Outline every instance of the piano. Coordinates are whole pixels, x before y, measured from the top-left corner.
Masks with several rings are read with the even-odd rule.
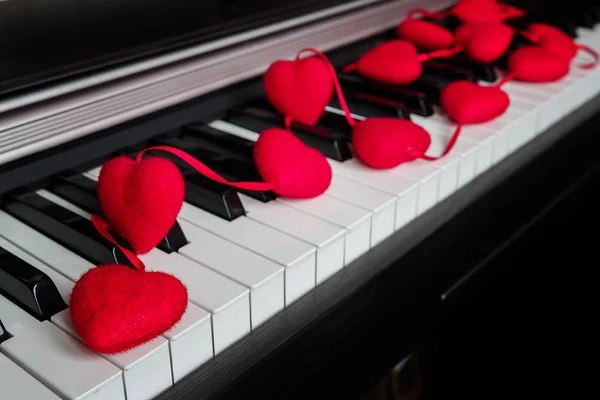
[[[0,383],[3,398],[97,400],[275,398],[351,398],[364,391],[423,342],[503,270],[486,262],[544,208],[593,167],[600,107],[600,70],[572,68],[568,76],[556,83],[534,84],[513,81],[504,86],[512,105],[502,117],[488,123],[466,127],[450,155],[432,163],[416,161],[391,170],[370,170],[357,161],[349,148],[338,101],[334,96],[318,126],[327,134],[317,136],[311,127],[293,126],[294,133],[329,157],[335,177],[324,196],[308,200],[286,199],[273,194],[235,190],[186,171],[186,201],[169,236],[142,258],[148,269],[172,273],[188,286],[189,306],[181,322],[166,333],[130,351],[114,355],[96,354],[86,347],[74,331],[68,312],[69,294],[79,276],[94,265],[119,261],[117,252],[92,228],[89,218],[100,210],[94,186],[102,163],[118,154],[132,154],[148,145],[165,144],[184,149],[231,180],[256,180],[256,171],[248,152],[260,131],[276,121],[262,91],[261,76],[273,60],[291,58],[304,46],[323,50],[338,69],[378,43],[394,36],[396,25],[415,7],[442,11],[454,2],[439,0],[377,0],[197,1],[115,0],[96,2],[76,0],[9,0],[0,2]],[[497,81],[500,64],[476,65],[459,56],[426,62],[424,78],[408,86],[377,85],[340,71],[340,80],[356,118],[379,115],[408,118],[426,128],[432,136],[432,151],[440,151],[455,127],[439,112],[439,87],[462,78],[487,84]],[[600,7],[575,3],[547,2],[511,2],[531,12],[525,17],[556,25],[580,42],[600,50]]]

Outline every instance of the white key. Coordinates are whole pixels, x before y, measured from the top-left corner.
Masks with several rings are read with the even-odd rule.
[[[371,241],[371,213],[367,210],[357,207],[333,197],[324,194],[310,199],[302,199],[280,198],[279,201],[304,212],[313,215],[342,227],[346,230],[345,239],[345,254],[344,265],[349,264],[361,255],[365,253],[370,249]]]
[[[213,355],[212,332],[210,314],[206,311],[193,304],[188,304],[188,308],[179,323],[162,335],[169,340],[171,355],[171,366],[175,383],[182,377],[201,365]],[[32,255],[43,260],[52,268],[73,282],[94,265],[75,254],[6,213],[0,210],[0,234]]]
[[[371,223],[371,245],[374,246],[393,234],[396,206],[396,198],[390,194],[384,192],[334,174],[330,187],[327,192],[329,196],[334,197],[372,212]]]
[[[413,179],[392,173],[390,170],[379,170],[371,168],[362,163],[356,159],[352,159],[344,162],[339,162],[335,160],[328,160],[333,170],[334,174],[395,196],[397,197],[394,226],[396,230],[405,226],[416,217],[419,185],[419,183]]]
[[[346,230],[345,237],[345,256],[343,265],[348,264],[369,250],[371,244],[370,231],[370,219],[371,213],[367,210],[363,209],[329,196],[326,191],[323,195],[310,199],[293,199],[281,197],[276,200],[306,213],[312,215],[336,225]],[[220,120],[211,122],[210,126],[216,129],[254,141],[258,140],[259,134],[229,123]],[[324,275],[317,271],[317,276],[328,276],[332,274],[329,271]]]
[[[414,218],[416,210],[416,192],[418,187],[418,183],[412,179],[408,178],[403,179],[386,171],[380,171],[374,170],[353,159],[342,162],[328,159],[334,174],[353,180],[361,184],[381,189],[402,198],[397,202],[396,221],[396,229],[404,225]],[[255,142],[260,134],[221,120],[212,122],[210,125],[214,128]],[[375,182],[370,178],[369,173],[375,174],[373,176],[383,176],[384,182]]]
[[[187,221],[220,237],[237,244],[285,267],[285,296],[286,304],[290,304],[315,286],[316,256],[316,247],[304,242],[245,217],[239,217],[232,221],[226,221],[188,203],[184,202],[179,215],[179,222]],[[95,168],[83,174],[97,181],[99,168]]]
[[[344,266],[345,242],[346,230],[340,227],[289,206],[279,199],[265,203],[259,201],[240,193],[239,196],[247,212],[246,216],[251,219],[304,241],[316,247],[316,285],[332,275]]]
[[[441,121],[437,121],[431,116],[426,118],[418,116],[411,116],[414,122],[426,129],[430,135],[431,139],[431,144],[426,153],[428,156],[437,157],[441,155],[445,150],[450,139],[454,133],[456,128],[456,124],[447,119]],[[460,157],[458,172],[457,189],[463,186],[469,182],[475,177],[476,165],[479,149],[477,142],[467,137],[459,136],[452,150],[444,158],[450,155],[455,155]],[[442,162],[443,159],[437,160]]]
[[[170,355],[173,380],[176,382],[184,376],[198,367],[214,355],[210,313],[194,304],[190,303],[181,320],[173,327],[162,335],[169,340]],[[77,255],[67,250],[28,226],[20,223],[15,219],[2,211],[0,211],[0,219],[2,226],[11,227],[3,232],[5,236],[16,243],[28,243],[31,237],[35,244],[30,251],[42,254],[43,259],[53,266],[65,276],[74,281],[93,265]]]
[[[179,253],[206,266],[250,289],[251,317],[252,328],[256,327],[273,315],[284,308],[285,303],[284,296],[284,267],[261,256],[200,228],[184,220],[180,220],[179,224],[190,243],[179,249]]]
[[[155,248],[149,252],[139,256],[146,266],[147,271],[161,271],[172,275],[182,281],[187,288],[189,301],[212,313],[212,323],[214,350],[216,354],[245,335],[250,332],[250,306],[248,289],[205,267],[177,253],[167,253]],[[39,190],[37,194],[85,218],[90,219],[90,214],[62,198],[44,190]]]
[[[0,351],[61,397],[69,399],[125,399],[122,376],[122,371],[117,367],[98,355],[92,352],[80,342],[69,335],[48,321],[38,321],[4,297],[0,295],[0,314],[5,327],[14,336],[0,344]],[[0,246],[11,252],[17,247],[0,237]]]
[[[127,399],[144,399],[154,397],[172,385],[172,374],[168,343],[166,339],[159,337],[126,352],[110,355],[100,354],[122,370]],[[70,259],[77,257],[66,249],[44,237],[26,225],[0,210],[0,235],[13,243],[1,242],[7,245],[6,249],[36,268],[48,275],[57,287],[65,303],[69,304],[70,296],[75,282],[70,280],[49,266],[54,261],[64,261],[68,264]],[[74,328],[68,308],[50,318],[52,322],[76,339],[81,340]],[[81,258],[81,265],[92,268],[91,264]],[[46,265],[37,259],[44,259]]]
[[[60,398],[24,370],[0,352],[0,390],[3,399],[25,399],[48,400],[60,400]]]
[[[245,217],[238,218],[233,221],[226,221],[194,206],[184,203],[180,213],[180,219],[185,220],[216,235],[257,253],[285,267],[285,294],[286,304],[290,304],[315,286],[316,256],[316,247],[292,237]]]

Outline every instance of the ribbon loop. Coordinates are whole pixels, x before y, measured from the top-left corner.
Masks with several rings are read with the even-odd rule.
[[[423,154],[415,155],[419,158],[429,161],[434,161],[442,158],[448,154],[452,149],[456,143],[462,129],[462,124],[458,122],[455,130],[443,153],[439,156],[434,157]]]
[[[137,270],[141,271],[145,271],[145,266],[143,262],[132,252],[120,245],[112,236],[109,231],[110,228],[107,222],[103,220],[100,216],[96,215],[91,215],[91,221],[94,226],[99,233],[107,240],[114,245],[120,249],[130,262]]]
[[[327,64],[330,74],[334,82],[335,87],[338,98],[346,119],[351,127],[355,127],[356,123],[352,116],[342,91],[336,72],[334,68],[331,64],[328,58],[321,52],[313,48],[304,48],[297,53],[296,60],[300,58],[301,54],[308,52],[312,53],[318,57]]]

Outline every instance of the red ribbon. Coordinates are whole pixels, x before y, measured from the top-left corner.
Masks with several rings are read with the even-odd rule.
[[[225,179],[204,164],[185,152],[179,149],[167,146],[154,146],[142,150],[137,156],[136,161],[139,162],[144,154],[149,151],[163,151],[168,152],[180,158],[200,173],[208,178],[217,182],[241,189],[256,191],[267,191],[272,190],[276,187],[274,184],[267,182],[232,182]]]
[[[94,226],[99,233],[106,239],[121,250],[130,262],[137,270],[141,271],[145,271],[145,266],[143,262],[133,253],[127,249],[118,244],[112,236],[109,231],[110,228],[107,222],[103,220],[100,216],[92,215],[91,220]]]

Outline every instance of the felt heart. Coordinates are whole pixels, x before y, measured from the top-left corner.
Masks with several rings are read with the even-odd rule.
[[[272,63],[265,73],[263,79],[263,84],[266,96],[271,103],[282,115],[291,117],[297,121],[312,125],[317,122],[323,113],[333,94],[334,85],[328,63],[316,57],[307,57],[293,61],[281,60]]]
[[[395,167],[405,162],[411,161],[423,155],[431,144],[431,139],[428,133],[423,128],[409,120],[390,118],[382,118],[374,117],[359,121],[352,132],[352,142],[354,150],[359,159],[370,167],[378,169],[386,169]]]
[[[395,84],[406,84],[414,81],[421,75],[422,69],[421,62],[418,60],[416,47],[408,41],[397,39],[380,44],[361,56],[356,63],[356,69],[358,73],[370,79],[386,83]]]
[[[563,57],[556,55],[541,47],[530,46],[526,46],[520,48],[511,54],[508,60],[507,65],[510,72],[519,80],[531,82],[550,82],[558,80],[565,76],[569,71],[569,60]]]
[[[418,48],[427,51],[431,51],[438,50],[450,47],[454,41],[453,35],[450,31],[443,27],[434,23],[425,20],[409,18],[402,22],[397,28],[397,34],[403,39],[412,43]]]
[[[466,124],[474,124],[486,122],[503,114],[509,106],[510,102],[509,96],[502,90],[497,87],[490,87],[480,86],[475,83],[467,81],[456,81],[446,86],[441,93],[440,98],[440,104],[452,119],[459,123]]]
[[[466,23],[455,30],[455,45],[464,48],[467,55],[473,60],[480,63],[490,63],[501,57],[507,50],[512,40],[514,33],[512,29],[507,26],[500,23]]]
[[[544,48],[552,53],[566,58],[570,60],[574,58],[578,50],[577,44],[573,41],[571,37],[559,29],[547,24],[541,23],[533,23],[528,27],[527,31],[538,37],[539,40],[536,44]]]
[[[311,198],[320,195],[329,187],[332,177],[331,167],[324,155],[315,149],[306,145],[289,131],[277,128],[266,129],[261,133],[254,147],[254,158],[256,166],[262,178],[267,182],[272,183],[275,187],[274,191],[283,196],[299,198]]]
[[[484,22],[497,23],[501,22],[504,18],[501,6],[494,0],[460,0],[452,9],[452,14],[464,23],[477,22]]]
[[[97,185],[98,198],[105,218],[116,232],[127,240],[136,254],[146,253],[156,246],[167,234],[175,222],[184,200],[184,181],[178,168],[169,160],[159,157],[147,157],[138,162],[128,157],[121,156],[105,162],[100,172]]]
[[[108,265],[93,268],[87,271],[76,283],[71,294],[70,313],[75,329],[83,341],[91,350],[101,353],[116,353],[130,349],[150,340],[166,331],[179,321],[187,308],[188,300],[186,287],[173,276],[160,272],[147,272],[135,270],[122,265]]]

